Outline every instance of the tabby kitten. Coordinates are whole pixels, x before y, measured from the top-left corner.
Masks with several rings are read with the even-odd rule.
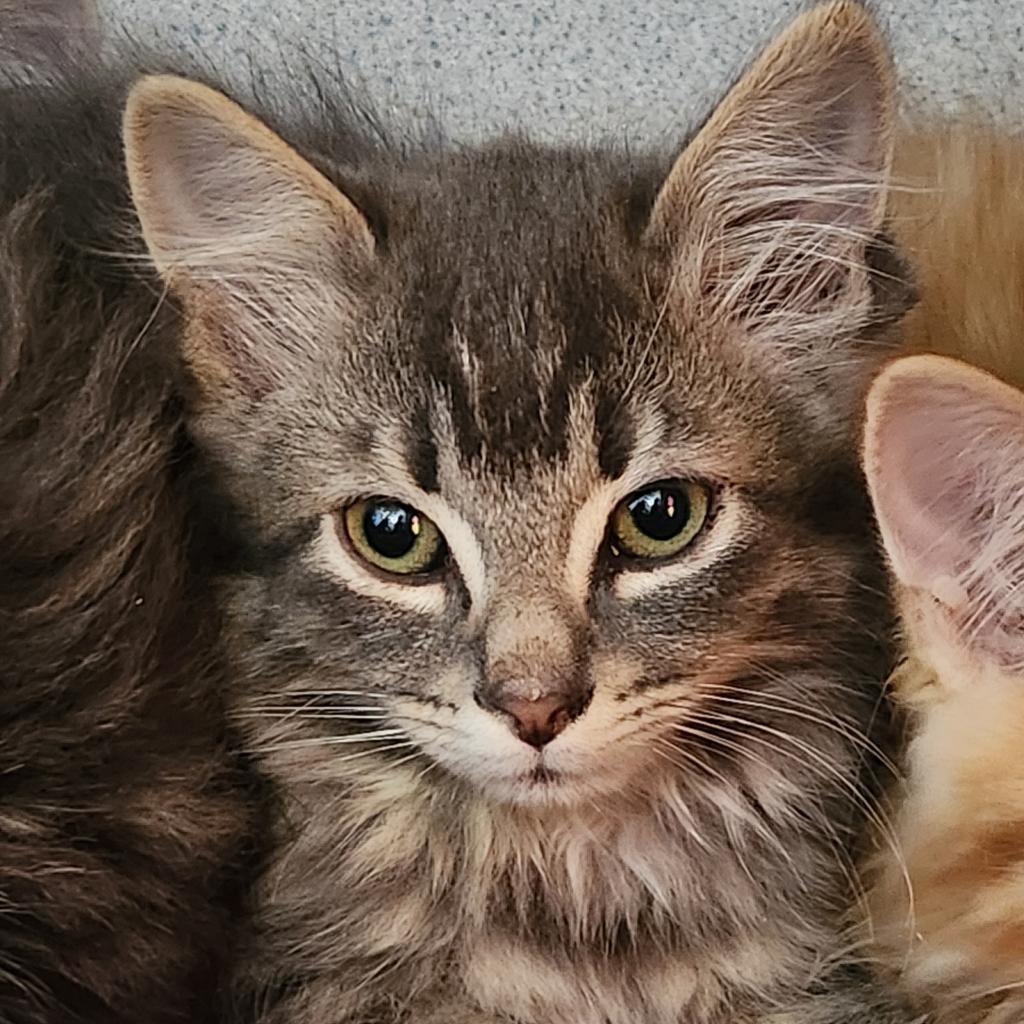
[[[1024,394],[981,371],[939,356],[916,356],[896,361],[879,378],[869,396],[864,460],[887,552],[899,581],[909,660],[894,680],[895,696],[909,706],[912,724],[907,787],[896,823],[903,860],[885,859],[873,893],[873,921],[881,947],[906,989],[921,1003],[936,1008],[938,1022],[1008,1024],[1024,1019],[1024,637],[1024,533],[1021,528],[1024,511]]]
[[[281,800],[276,856],[259,885],[260,925],[238,982],[236,1013],[265,1022],[465,1024],[650,1024],[895,1022],[906,1019],[842,953],[838,918],[849,897],[844,856],[868,800],[867,749],[884,731],[878,708],[889,618],[851,431],[862,385],[906,299],[882,225],[893,106],[889,55],[867,13],[853,2],[831,2],[802,15],[753,65],[675,159],[500,141],[475,149],[433,151],[354,143],[348,126],[288,130],[296,149],[217,91],[177,77],[149,77],[132,89],[123,123],[132,196],[151,258],[184,309],[183,347],[195,381],[190,428],[207,458],[234,557],[220,578],[232,664],[231,713]]]
[[[4,1024],[211,1024],[233,931],[234,871],[241,868],[250,825],[245,777],[228,748],[208,588],[190,566],[186,550],[187,500],[172,464],[183,425],[167,357],[175,343],[175,319],[168,308],[156,310],[154,285],[106,255],[125,210],[116,121],[100,122],[89,95],[60,95],[47,62],[64,51],[56,3],[47,3],[45,21],[23,6],[12,21],[0,4],[0,50],[18,52],[17,71],[5,61],[0,76],[0,549],[0,1016]]]

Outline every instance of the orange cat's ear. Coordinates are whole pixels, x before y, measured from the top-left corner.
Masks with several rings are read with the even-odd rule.
[[[826,344],[829,336],[845,326],[835,318],[867,298],[865,250],[882,226],[886,185],[891,159],[894,98],[893,74],[887,46],[867,11],[857,3],[841,0],[816,7],[798,17],[740,79],[678,159],[654,203],[647,237],[676,253],[679,300],[702,315],[727,316],[778,339],[789,351]]]
[[[129,183],[145,241],[156,267],[183,300],[191,322],[188,354],[201,385],[211,392],[223,386],[257,394],[287,380],[291,364],[302,357],[302,346],[322,335],[325,321],[343,305],[371,261],[374,243],[368,223],[348,198],[274,133],[232,101],[206,86],[169,75],[145,78],[131,91],[123,121]]]
[[[924,592],[946,611],[959,643],[1006,668],[1024,667],[1024,450],[1024,394],[981,371],[942,356],[910,356],[889,364],[869,392],[864,447],[864,466],[883,540],[895,575],[906,586]]]

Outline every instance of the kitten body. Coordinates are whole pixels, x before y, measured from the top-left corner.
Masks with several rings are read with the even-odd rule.
[[[897,136],[890,201],[890,225],[913,267],[919,300],[903,321],[901,350],[910,353],[934,353],[961,359],[1019,387],[1024,386],[1024,348],[1020,341],[1024,312],[1024,137],[1019,131],[967,116],[940,122],[907,123]]]
[[[228,747],[209,589],[191,569],[187,555],[187,503],[175,465],[182,427],[169,354],[175,343],[174,317],[157,307],[153,285],[107,254],[118,234],[119,140],[113,120],[101,127],[87,96],[60,99],[19,79],[0,84],[0,469],[0,856],[0,1018],[7,1024],[192,1024],[216,1020],[216,995],[233,942],[231,916],[239,901],[235,880],[252,825],[241,767]]]
[[[132,91],[125,119],[130,186],[150,255],[185,309],[184,347],[194,375],[191,427],[216,476],[234,555],[221,576],[232,668],[231,712],[280,797],[275,856],[258,886],[259,926],[237,983],[238,1016],[268,1022],[605,1024],[898,1022],[908,1018],[844,952],[843,911],[850,899],[848,850],[871,798],[870,765],[886,733],[877,684],[888,666],[888,613],[850,434],[859,389],[905,303],[881,223],[891,118],[887,56],[862,9],[841,2],[810,11],[754,65],[678,156],[545,147],[508,139],[470,150],[396,150],[285,131],[296,151],[220,94],[177,78],[149,78]],[[649,562],[623,556],[610,527],[616,508],[654,482],[696,481],[713,502],[709,522],[684,556]],[[439,569],[410,580],[371,562],[347,510],[382,497],[426,516],[448,544]],[[563,723],[542,742],[527,740],[513,712],[556,701]]]

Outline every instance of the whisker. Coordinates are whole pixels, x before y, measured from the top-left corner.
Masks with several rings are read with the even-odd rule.
[[[787,744],[804,756],[800,764],[839,784],[878,832],[880,837],[900,868],[902,878],[910,903],[910,915],[912,920],[914,903],[913,886],[895,828],[882,807],[877,803],[868,799],[867,794],[835,768],[818,750],[798,738],[751,720],[701,709],[696,716],[743,739],[751,738],[734,727],[740,725],[755,729]],[[853,877],[849,877],[859,903],[867,900],[862,884]],[[775,748],[775,752],[791,758],[793,753],[783,748]],[[843,862],[850,864],[855,877],[857,873],[847,852]],[[832,826],[824,818],[822,824],[831,831]],[[838,851],[843,849],[836,836]],[[748,749],[740,744],[735,745],[743,750]]]
[[[795,736],[755,720],[723,712],[718,712],[708,708],[700,708],[697,715],[706,721],[729,727],[741,726],[751,728],[789,745],[811,759],[811,763],[815,766],[827,777],[839,784],[855,802],[871,819],[873,824],[890,828],[888,820],[881,816],[881,808],[873,807],[863,791],[844,774],[837,769],[822,753],[810,744]],[[745,733],[733,728],[735,736],[745,737]]]
[[[340,697],[372,698],[376,697],[385,698],[393,695],[383,691],[334,689],[299,689],[285,691],[277,690],[269,691],[256,697],[256,701],[270,700],[278,702],[285,700],[299,699],[310,701]]]
[[[256,746],[256,750],[261,753],[268,753],[304,749],[312,747],[328,747],[370,743],[380,740],[389,740],[405,735],[401,730],[395,729],[360,734],[340,736],[328,736],[306,737],[289,740],[265,746]]]
[[[752,823],[755,831],[788,862],[792,864],[791,855],[779,839],[767,826],[763,820],[755,815]],[[673,728],[685,734],[690,734],[700,739],[709,740],[721,739],[688,723],[677,723]],[[724,745],[731,745],[735,752],[746,758],[756,761],[760,758],[747,748],[738,744],[725,741]],[[771,765],[765,760],[761,759],[763,766],[767,772],[771,770]],[[682,753],[682,748],[672,747]]]
[[[351,713],[347,711],[331,711],[323,709],[309,710],[300,708],[274,707],[267,707],[258,709],[236,712],[234,718],[276,718],[282,720],[293,718],[330,720],[335,719],[358,721],[372,721],[385,720],[390,716],[382,709],[372,709],[373,714],[359,713]]]
[[[828,718],[777,694],[760,692],[741,687],[722,686],[720,690],[714,687],[714,698],[716,702],[727,703],[731,705],[778,712],[819,725],[862,747],[870,753],[898,780],[903,780],[903,773],[882,749],[868,736],[856,729],[852,724]],[[763,699],[757,701],[734,696],[735,693],[755,695]]]

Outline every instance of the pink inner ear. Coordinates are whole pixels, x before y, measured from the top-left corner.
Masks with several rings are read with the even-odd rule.
[[[987,472],[987,440],[998,426],[999,413],[978,402],[978,397],[954,380],[906,376],[890,386],[880,401],[874,424],[873,457],[867,466],[878,518],[897,574],[909,585],[930,587],[934,579],[959,575],[975,544],[985,496],[980,485]]]
[[[1024,603],[1024,396],[993,378],[954,361],[932,357],[912,357],[892,365],[871,390],[865,450],[865,467],[882,534],[895,572],[904,584],[926,590],[951,609],[972,640],[992,649],[1011,622],[1020,622]]]

